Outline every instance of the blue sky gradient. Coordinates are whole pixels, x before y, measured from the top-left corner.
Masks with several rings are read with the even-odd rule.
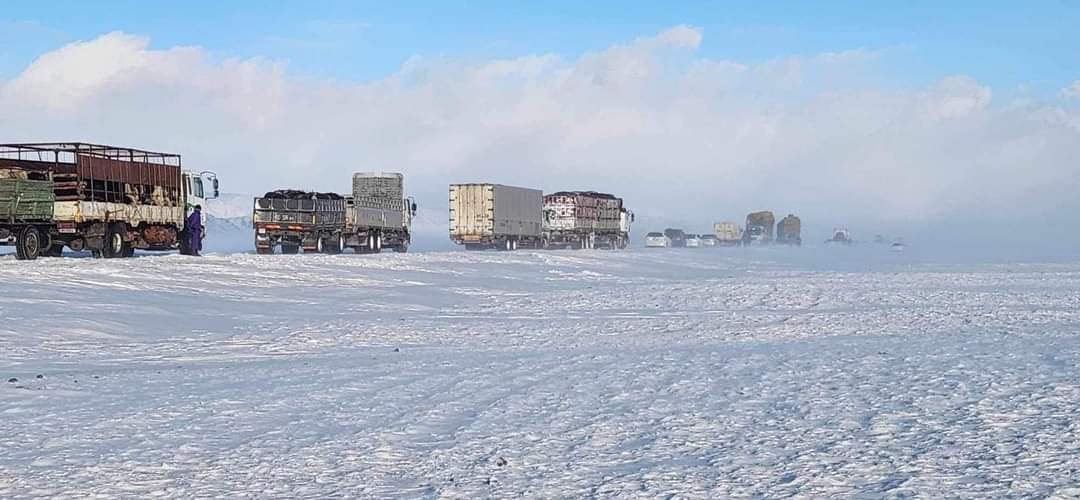
[[[916,86],[961,73],[993,87],[998,95],[1013,93],[1048,97],[1080,77],[1080,3],[1063,1],[1008,2],[988,1],[924,2],[633,2],[629,1],[459,2],[375,2],[341,1],[287,2],[236,1],[228,2],[60,1],[47,4],[20,0],[6,3],[0,21],[5,40],[0,49],[0,78],[10,79],[41,54],[67,44],[117,30],[150,37],[153,49],[195,44],[220,57],[265,57],[287,60],[291,73],[350,82],[378,79],[394,72],[411,56],[469,59],[509,58],[532,54],[554,53],[569,57],[654,33],[681,23],[701,27],[705,36],[697,56],[752,64],[781,57],[864,48],[883,52],[881,74],[892,86]]]

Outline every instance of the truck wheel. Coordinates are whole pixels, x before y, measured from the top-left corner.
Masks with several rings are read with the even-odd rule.
[[[268,255],[273,253],[273,247],[256,246],[256,253],[260,255]]]
[[[315,247],[316,254],[317,253],[325,253],[324,239],[321,236],[316,238]]]
[[[512,240],[514,241],[511,241],[511,246],[510,250],[517,250],[518,248],[518,243],[516,240]]]
[[[376,253],[381,252],[382,246],[382,239],[381,235],[376,235],[375,238],[375,245],[374,249]]]
[[[340,254],[344,253],[346,247],[346,243],[344,235],[340,234],[337,237],[335,244],[333,248],[333,253]]]
[[[108,227],[105,237],[104,246],[102,253],[105,258],[115,258],[124,257],[126,243],[125,239],[126,231],[122,224],[113,224]]]
[[[17,236],[16,247],[16,258],[19,260],[35,260],[39,255],[41,251],[41,235],[38,229],[32,226],[28,226]]]

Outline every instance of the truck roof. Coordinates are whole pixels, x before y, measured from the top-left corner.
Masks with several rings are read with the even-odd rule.
[[[157,152],[131,148],[81,142],[55,142],[51,143],[16,143],[0,144],[0,158],[19,160],[28,160],[59,163],[76,163],[75,156],[80,155],[115,160],[174,166],[181,166],[181,155],[172,153]]]

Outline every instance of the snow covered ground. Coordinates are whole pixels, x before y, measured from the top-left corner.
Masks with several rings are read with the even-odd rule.
[[[783,496],[902,497],[1080,496],[1080,427],[1080,261],[1033,264],[913,264],[909,256],[865,256],[848,249],[810,259],[795,250],[688,251],[441,253],[321,256],[147,256],[125,260],[0,258],[0,377],[0,498],[60,496],[191,497],[669,497]]]

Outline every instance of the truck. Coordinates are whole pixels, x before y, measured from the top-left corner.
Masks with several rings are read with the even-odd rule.
[[[285,189],[270,192],[254,200],[253,220],[256,252],[260,254],[271,254],[279,246],[283,254],[312,253],[339,254],[350,248],[356,253],[376,253],[386,248],[399,252],[406,252],[411,242],[411,223],[416,211],[416,205],[412,198],[404,197],[403,175],[399,173],[356,173],[353,177],[353,196],[337,194]]]
[[[825,244],[836,245],[841,245],[845,246],[852,245],[854,242],[851,237],[850,232],[845,228],[834,228],[833,235],[830,239],[825,240]]]
[[[21,260],[60,256],[65,247],[75,251],[89,250],[94,257],[115,258],[131,257],[136,249],[155,251],[179,250],[188,254],[186,218],[194,207],[219,196],[217,175],[207,171],[199,172],[183,169],[180,155],[89,143],[20,143],[0,145],[0,244],[15,244],[17,258]]]
[[[463,184],[451,184],[449,188],[449,212],[450,238],[454,243],[462,245],[468,250],[495,249],[509,251],[521,248],[543,248],[543,195],[540,190],[489,183],[467,183]]]
[[[776,243],[797,246],[801,246],[801,219],[791,213],[779,221],[776,226]]]
[[[773,234],[775,222],[775,217],[771,211],[761,211],[748,214],[746,218],[746,226],[743,237],[743,245],[766,245],[773,242]]]
[[[547,248],[564,248],[587,249],[595,248],[620,249],[626,248],[629,240],[629,227],[634,215],[623,206],[623,200],[610,194],[590,191],[563,191],[544,195],[542,247]]]
[[[742,240],[742,231],[738,224],[733,222],[718,222],[714,224],[714,234],[716,238],[717,246],[737,246],[741,244]]]

